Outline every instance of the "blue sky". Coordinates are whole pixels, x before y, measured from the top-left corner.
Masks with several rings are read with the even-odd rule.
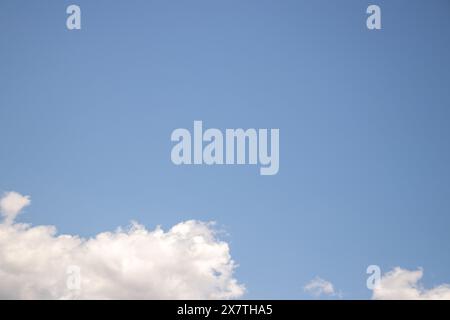
[[[150,228],[160,224],[164,229],[185,220],[216,221],[231,249],[232,258],[239,264],[235,277],[247,286],[246,298],[308,298],[302,287],[317,275],[332,282],[345,298],[369,298],[372,294],[366,287],[366,266],[377,263],[385,272],[396,266],[412,269],[424,267],[426,286],[450,282],[450,125],[450,4],[445,0],[423,1],[260,1],[252,0],[210,1],[0,1],[0,131],[0,192],[12,190],[31,195],[33,204],[18,220],[36,225],[57,225],[59,232],[90,236],[136,220]],[[192,128],[194,120],[202,120],[205,128],[280,128],[280,172],[274,176],[260,176],[256,166],[174,166],[170,160],[170,133],[177,128]],[[382,31],[369,31],[366,27],[366,7],[374,2],[382,9]],[[82,30],[67,31],[65,8],[75,2],[82,9]]]

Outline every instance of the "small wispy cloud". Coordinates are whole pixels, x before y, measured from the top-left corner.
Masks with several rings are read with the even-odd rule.
[[[304,286],[304,291],[313,296],[317,298],[321,296],[340,296],[340,294],[336,293],[335,289],[332,283],[319,277],[316,277],[313,279]]]
[[[16,217],[26,206],[30,205],[31,201],[29,196],[24,196],[16,192],[12,191],[13,192],[6,192],[0,199],[0,212],[4,219],[4,223],[8,224],[13,222]]]

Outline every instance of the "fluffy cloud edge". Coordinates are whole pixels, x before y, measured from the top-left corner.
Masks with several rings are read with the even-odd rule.
[[[420,281],[422,279],[424,272],[422,268],[415,270],[410,270],[399,267],[395,267],[394,269],[384,274],[375,286],[373,290],[372,299],[377,300],[450,300],[450,284],[442,284],[429,289],[426,289]]]
[[[231,257],[228,243],[218,239],[213,224],[192,220],[182,222],[165,231],[158,227],[154,230],[149,230],[136,222],[126,229],[120,228],[112,232],[102,232],[93,237],[85,239],[76,235],[58,235],[55,226],[34,226],[14,222],[15,217],[30,203],[30,197],[21,195],[16,192],[8,192],[0,200],[2,213],[4,220],[0,225],[0,299],[230,299],[242,297],[246,288],[233,277],[236,265]]]
[[[399,267],[395,267],[380,277],[372,290],[372,300],[450,300],[450,284],[442,284],[426,289],[421,281],[425,271],[421,268],[414,270],[410,270]],[[305,292],[316,298],[326,296],[341,299],[343,294],[337,291],[334,285],[330,282],[319,277],[316,277],[308,282],[303,288]]]

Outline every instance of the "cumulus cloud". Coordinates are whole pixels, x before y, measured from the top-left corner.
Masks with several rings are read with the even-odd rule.
[[[336,293],[334,287],[332,283],[323,279],[319,277],[317,277],[313,279],[307,284],[304,287],[305,292],[306,292],[316,297],[318,297],[324,295],[332,296],[336,295]]]
[[[450,299],[450,285],[446,284],[440,285],[430,289],[425,289],[420,282],[420,280],[423,276],[423,269],[413,270],[408,270],[397,267],[383,276],[374,288],[372,298],[382,300],[391,300],[395,299],[402,300],[446,300]]]
[[[14,219],[29,202],[29,198],[16,193],[8,193],[0,201],[5,221],[0,224],[0,299],[63,299],[67,298],[92,299],[224,299],[237,298],[243,295],[245,289],[234,277],[233,273],[236,266],[230,255],[228,243],[218,240],[212,224],[192,220],[179,223],[166,232],[158,227],[154,230],[149,230],[137,223],[132,223],[130,228],[101,233],[91,238],[85,239],[76,235],[58,235],[54,226],[34,226],[16,223]]]
[[[0,200],[0,212],[4,219],[4,223],[11,223],[16,217],[24,208],[30,204],[30,200],[29,196],[24,196],[16,192],[6,192]]]

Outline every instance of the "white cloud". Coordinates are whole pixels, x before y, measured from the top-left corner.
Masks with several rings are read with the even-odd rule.
[[[29,196],[24,196],[16,192],[6,192],[0,200],[0,212],[4,218],[4,223],[10,224],[23,209],[25,207],[29,205],[31,201],[30,202]]]
[[[374,287],[372,299],[383,299],[387,300],[391,299],[406,300],[446,300],[450,299],[450,285],[446,284],[440,285],[430,289],[425,289],[419,282],[423,275],[423,270],[420,269],[412,271],[396,267],[391,271],[382,276],[379,283]]]
[[[323,279],[319,277],[317,277],[313,279],[306,285],[304,287],[305,292],[306,292],[316,297],[318,297],[324,295],[332,296],[336,295],[336,293],[334,287],[332,283]]]
[[[57,235],[54,226],[34,226],[16,223],[12,220],[25,205],[29,204],[29,199],[16,193],[8,193],[1,201],[2,212],[6,217],[6,221],[0,224],[0,299],[50,299],[69,298],[92,299],[222,299],[237,298],[243,295],[245,288],[234,279],[233,272],[236,265],[231,258],[228,244],[217,239],[211,224],[191,220],[179,223],[166,232],[159,227],[154,230],[148,230],[143,226],[135,223],[127,230],[119,229],[113,232],[103,232],[88,240],[75,235]],[[72,265],[80,268],[80,289],[75,291],[72,285],[73,275],[69,273]]]

